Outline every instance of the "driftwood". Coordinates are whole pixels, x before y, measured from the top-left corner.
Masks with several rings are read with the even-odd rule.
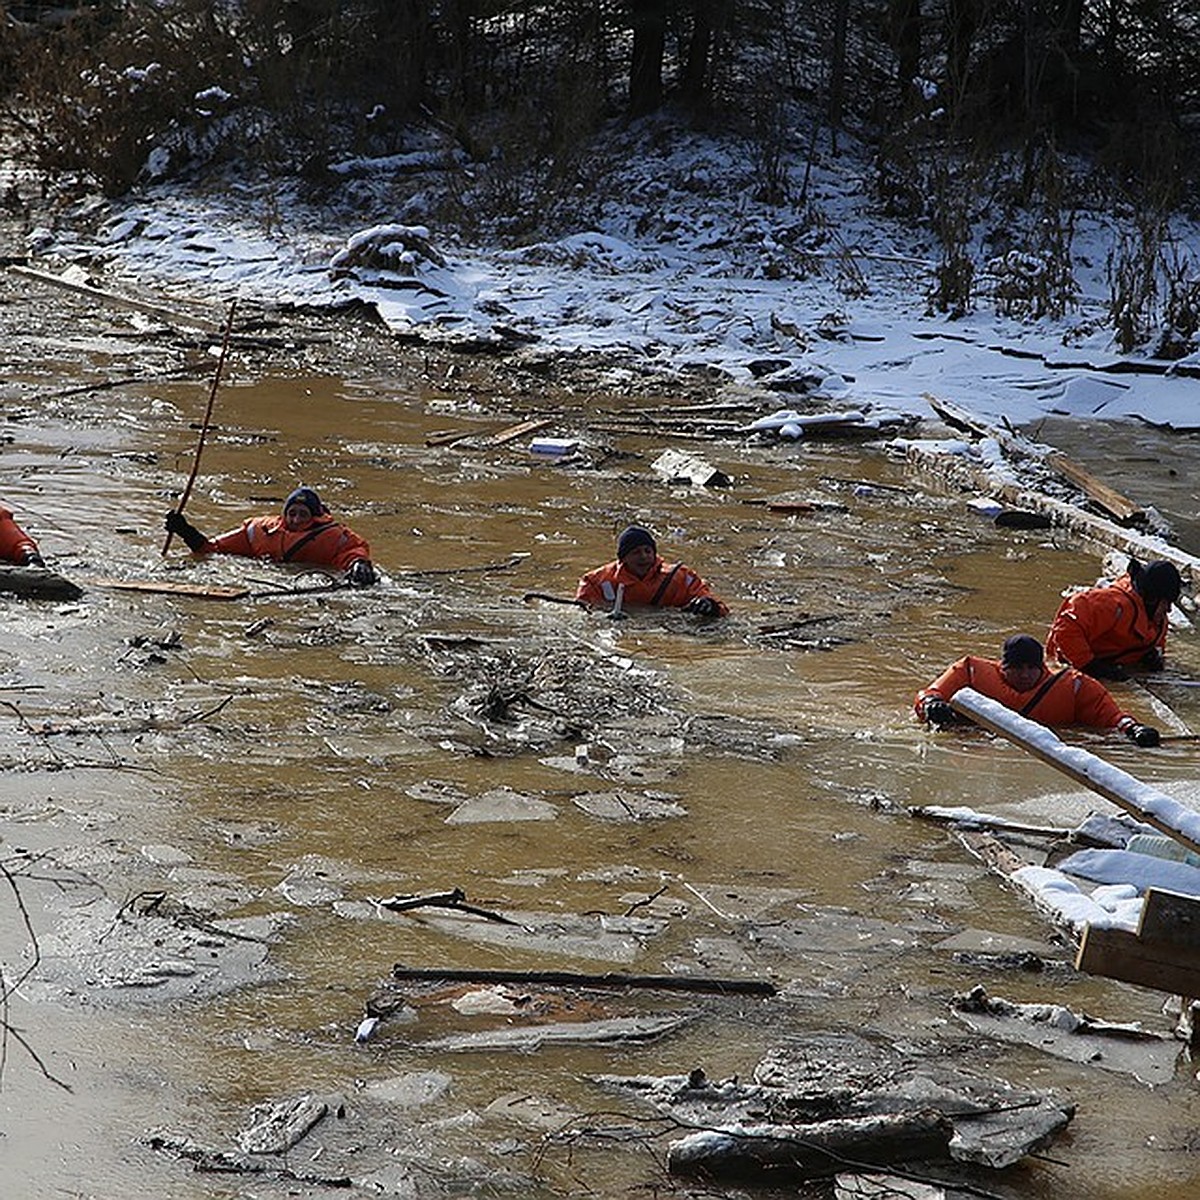
[[[1112,802],[1139,820],[1172,838],[1196,853],[1200,853],[1200,819],[1194,811],[1168,796],[1149,788],[1134,777],[1085,750],[1064,745],[1051,731],[970,688],[962,688],[949,700],[951,707],[980,725],[1004,737]]]
[[[306,1096],[276,1104],[261,1112],[257,1121],[239,1135],[238,1140],[243,1152],[259,1154],[282,1154],[297,1144],[326,1116],[328,1109],[326,1102]]]
[[[961,456],[943,454],[911,442],[906,449],[906,458],[911,465],[946,480],[985,491],[1016,508],[1045,514],[1055,526],[1069,532],[1084,548],[1103,555],[1113,550],[1147,561],[1158,559],[1169,561],[1180,571],[1187,590],[1193,590],[1200,577],[1200,559],[1173,546],[1164,544],[1161,538],[1128,529],[1111,520],[1086,512],[1079,507],[1016,484],[999,479],[990,471],[963,461]]]
[[[454,1052],[511,1050],[521,1052],[534,1052],[549,1044],[598,1044],[635,1043],[653,1040],[680,1029],[689,1022],[690,1017],[667,1014],[637,1017],[619,1017],[593,1021],[565,1022],[537,1025],[516,1026],[449,1035],[413,1045],[414,1049]]]
[[[1043,837],[1066,840],[1073,836],[1073,831],[1065,828],[1029,825],[1014,822],[1002,817],[958,809],[935,806],[911,806],[908,810],[910,815],[922,819],[951,824],[974,830],[991,829],[1001,833],[1020,834],[1032,837]]]
[[[883,1165],[946,1157],[953,1130],[950,1121],[938,1111],[891,1114],[829,1120],[794,1126],[774,1125],[750,1125],[734,1129],[697,1132],[671,1144],[668,1151],[668,1169],[674,1175],[765,1180],[775,1183],[830,1177],[851,1164]]]
[[[398,964],[393,967],[393,979],[404,981],[436,982],[457,981],[475,983],[502,983],[606,989],[634,989],[697,993],[773,996],[778,992],[774,984],[762,979],[627,974],[616,972],[594,974],[555,970],[531,970],[527,971],[500,969],[411,968]]]
[[[429,894],[422,896],[396,896],[389,900],[378,901],[378,906],[393,912],[407,912],[422,907],[436,907],[449,908],[479,916],[495,922],[520,928],[528,928],[519,922],[496,912],[466,903],[466,894],[459,887],[447,892]]]
[[[75,600],[83,595],[83,591],[79,586],[55,572],[45,568],[5,565],[0,567],[0,592],[8,592],[32,599]]]

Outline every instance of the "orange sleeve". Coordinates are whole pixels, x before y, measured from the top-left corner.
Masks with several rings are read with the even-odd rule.
[[[199,553],[219,553],[251,557],[257,557],[250,539],[250,527],[254,519],[249,519],[234,529],[210,539],[207,547]]]
[[[19,527],[10,511],[0,508],[0,559],[17,564],[23,564],[28,554],[38,552],[37,543]]]
[[[954,663],[929,685],[916,694],[913,707],[918,717],[924,721],[923,706],[927,699],[949,700],[957,691],[971,683],[971,674],[969,657],[964,657]]]
[[[1075,723],[1101,729],[1111,729],[1118,726],[1125,715],[1119,708],[1114,698],[1104,685],[1097,680],[1079,672],[1072,672],[1075,691]]]
[[[618,564],[614,562],[595,569],[585,574],[578,583],[574,599],[585,604],[591,608],[608,608],[613,603],[603,595],[602,586],[606,580],[611,582]]]
[[[687,566],[681,563],[677,567],[666,594],[660,602],[661,607],[684,607],[694,599],[702,597],[711,598],[718,606],[720,616],[727,616],[729,612],[728,606],[712,593],[707,583]]]

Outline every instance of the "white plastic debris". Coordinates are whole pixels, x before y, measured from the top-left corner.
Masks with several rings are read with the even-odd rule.
[[[363,1019],[357,1028],[355,1035],[355,1042],[358,1044],[364,1044],[372,1037],[377,1030],[380,1023],[380,1018],[371,1016]]]

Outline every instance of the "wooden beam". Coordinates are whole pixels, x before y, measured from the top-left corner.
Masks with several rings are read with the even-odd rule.
[[[1143,508],[1093,476],[1084,468],[1060,452],[1053,451],[1045,455],[1044,461],[1057,473],[1076,485],[1091,499],[1120,521],[1137,521],[1145,516]]]
[[[1144,899],[1138,930],[1138,938],[1167,946],[1177,946],[1200,954],[1200,898],[1162,890],[1150,887]]]
[[[1076,962],[1076,968],[1087,973],[1112,978],[1173,995],[1190,996],[1200,995],[1200,949],[1188,949],[1169,943],[1145,941],[1130,931],[1097,927],[1090,924],[1085,931]]]
[[[1155,791],[1124,771],[1083,749],[1064,745],[1051,730],[1018,714],[971,688],[962,688],[949,699],[950,707],[983,727],[1007,739],[1115,804],[1138,819],[1200,854],[1200,814],[1163,793]]]

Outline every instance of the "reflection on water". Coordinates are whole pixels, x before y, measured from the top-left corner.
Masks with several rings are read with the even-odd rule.
[[[290,911],[295,920],[275,956],[288,978],[192,1008],[138,1007],[58,1019],[44,1008],[21,1013],[59,1070],[69,1061],[82,1087],[70,1098],[10,1064],[3,1112],[23,1196],[83,1187],[76,1157],[97,1161],[96,1195],[209,1197],[233,1192],[130,1147],[143,1130],[159,1123],[217,1145],[244,1122],[247,1106],[282,1095],[355,1090],[410,1071],[448,1071],[454,1083],[421,1120],[475,1113],[514,1089],[586,1109],[612,1105],[582,1081],[589,1072],[745,1074],[781,1030],[863,1025],[917,1041],[944,1031],[950,995],[980,980],[935,945],[962,928],[981,928],[1054,946],[1046,924],[940,829],[904,817],[908,804],[1054,809],[1066,787],[1051,769],[981,735],[931,737],[914,727],[911,696],[961,652],[993,653],[1014,629],[1043,634],[1062,587],[1093,579],[1098,564],[1047,535],[996,530],[878,453],[852,444],[702,447],[738,484],[724,492],[666,487],[646,469],[663,444],[624,437],[579,467],[530,460],[522,445],[424,448],[426,434],[477,419],[440,398],[326,378],[278,378],[226,389],[189,516],[208,533],[271,507],[302,480],[368,538],[390,581],[377,592],[220,603],[93,589],[80,608],[47,613],[5,603],[5,678],[18,688],[21,716],[0,727],[0,750],[40,766],[36,775],[2,777],[6,840],[28,807],[32,842],[79,850],[104,839],[127,850],[129,872],[148,843],[180,851],[169,886],[218,912]],[[715,972],[764,971],[797,984],[782,1001],[696,1005],[698,1021],[684,1036],[642,1049],[544,1051],[537,1056],[468,1055],[430,1060],[398,1024],[364,1048],[351,1043],[365,1001],[395,964],[605,968],[586,958],[553,962],[505,942],[464,939],[428,915],[382,918],[365,900],[456,887],[495,911],[620,914],[658,890],[691,916],[669,921],[630,965],[651,973],[698,961]],[[26,423],[3,495],[42,535],[45,552],[70,573],[229,583],[245,576],[245,562],[158,558],[161,518],[189,464],[196,385],[178,384]],[[615,654],[649,669],[696,719],[738,730],[738,755],[692,748],[686,735],[648,755],[646,730],[632,718],[606,754],[642,756],[622,785],[681,806],[686,816],[643,823],[598,820],[574,800],[615,786],[602,769],[575,769],[573,738],[553,752],[508,753],[447,712],[461,685],[434,669],[424,638],[434,633]],[[1026,1196],[1184,1197],[1196,1186],[1177,1156],[1145,1148],[1194,1122],[1197,1100],[1185,1084],[1159,1099],[1135,1083],[1019,1051],[982,1048],[980,1066],[1080,1099],[1070,1139],[1050,1152],[1070,1166],[1030,1165],[1005,1185]],[[526,590],[569,595],[582,571],[612,556],[615,532],[633,518],[659,531],[664,555],[685,557],[735,608],[732,620],[704,628],[672,613],[617,624],[564,607],[521,603]],[[986,980],[996,992],[1161,1027],[1155,995],[1072,977]],[[644,1159],[611,1148],[550,1153],[541,1164],[552,1191],[571,1191],[571,1177],[604,1178],[613,1195],[645,1177]],[[739,961],[735,936],[770,896],[775,920],[811,920],[814,951]],[[1190,743],[1151,754],[1082,738],[1149,782],[1178,787],[1195,776]],[[549,820],[449,823],[454,803],[502,788],[544,802]],[[220,716],[164,731],[85,727],[87,717],[201,711],[231,696]],[[895,927],[890,941],[838,941],[828,912]],[[446,1147],[467,1154],[501,1135],[473,1124],[442,1128]],[[749,502],[787,493],[826,502],[809,515],[779,515]],[[761,628],[813,618],[791,647],[764,641]],[[131,655],[136,636],[179,632],[178,649]],[[30,726],[71,717],[81,728],[72,738],[37,739]],[[49,1093],[54,1122],[37,1131],[19,1113]],[[1174,689],[1167,698],[1200,729],[1196,689]],[[1138,441],[1166,463],[1181,444],[1143,431]],[[427,1015],[420,1038],[455,1028],[456,1015]],[[1195,670],[1194,639],[1180,635],[1175,659]],[[438,572],[506,563],[515,551],[527,556],[506,570]],[[1160,508],[1177,497],[1160,477]]]

